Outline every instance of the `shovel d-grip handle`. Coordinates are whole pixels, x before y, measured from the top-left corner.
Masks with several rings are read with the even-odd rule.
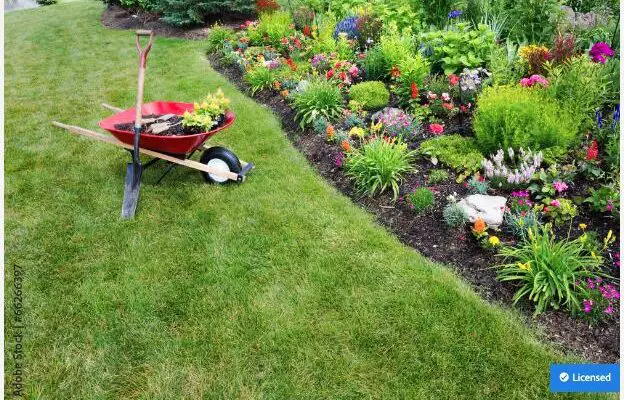
[[[135,118],[134,131],[134,144],[133,159],[136,164],[140,164],[139,155],[139,145],[140,131],[142,116],[143,91],[144,87],[144,81],[147,58],[152,46],[154,37],[154,32],[150,30],[137,30],[135,40],[139,58],[139,64],[138,79]],[[147,44],[144,48],[141,47],[140,38],[142,36],[149,36],[149,40]]]

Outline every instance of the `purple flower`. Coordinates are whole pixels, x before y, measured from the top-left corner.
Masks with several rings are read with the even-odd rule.
[[[583,300],[583,301],[584,312],[587,314],[591,312],[592,308],[592,301],[590,300]]]
[[[463,11],[461,10],[451,10],[453,11],[449,12],[448,17],[450,19],[454,19],[462,15],[463,13]]]
[[[344,157],[343,153],[339,153],[336,157],[335,159],[335,163],[336,167],[341,167],[343,165],[343,161]]]
[[[594,62],[598,62],[604,64],[606,61],[605,55],[607,57],[613,57],[615,53],[609,46],[607,43],[602,42],[598,42],[594,44],[589,52],[589,54]]]

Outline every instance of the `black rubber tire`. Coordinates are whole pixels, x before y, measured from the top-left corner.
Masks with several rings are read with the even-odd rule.
[[[228,149],[220,146],[216,146],[208,149],[203,152],[200,159],[200,162],[207,165],[212,159],[218,159],[224,162],[228,167],[230,172],[239,173],[241,172],[242,168],[240,161],[234,153]],[[232,180],[220,181],[212,178],[209,173],[202,171],[202,174],[206,182],[213,184],[222,184],[230,182],[234,182]]]

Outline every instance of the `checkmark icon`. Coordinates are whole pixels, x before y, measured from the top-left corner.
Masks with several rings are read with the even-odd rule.
[[[568,381],[569,379],[569,374],[565,372],[561,372],[559,376],[560,381],[564,383]]]

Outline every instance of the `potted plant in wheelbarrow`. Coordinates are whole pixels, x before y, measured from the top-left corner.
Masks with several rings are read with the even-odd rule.
[[[100,127],[110,132],[115,138],[76,126],[53,121],[53,125],[66,129],[71,132],[116,145],[129,150],[132,155],[132,162],[128,164],[125,182],[122,209],[122,218],[132,218],[135,213],[139,193],[142,170],[162,159],[170,164],[163,177],[177,164],[200,170],[208,183],[224,183],[230,181],[243,182],[246,175],[255,165],[243,162],[231,151],[222,147],[208,147],[204,143],[218,132],[230,126],[235,121],[235,114],[228,109],[229,101],[220,89],[214,94],[208,94],[204,100],[198,103],[188,103],[164,101],[157,101],[143,104],[143,87],[147,58],[153,42],[154,34],[150,31],[137,31],[135,40],[139,56],[139,68],[136,107],[125,110],[105,104],[102,106],[116,113],[98,123]],[[199,162],[190,159],[194,153],[200,149],[204,150]],[[140,36],[149,36],[149,42],[143,49],[140,44]],[[143,165],[139,157],[140,153],[154,158]]]

